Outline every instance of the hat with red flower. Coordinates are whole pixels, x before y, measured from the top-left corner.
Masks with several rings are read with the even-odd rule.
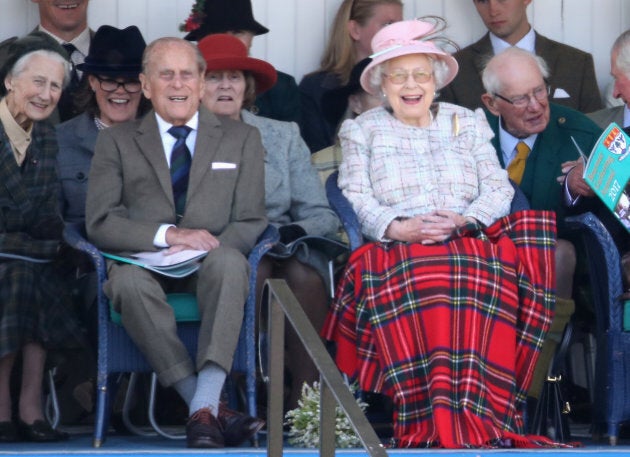
[[[191,13],[184,23],[180,25],[180,31],[188,32],[184,39],[191,41],[198,41],[205,36],[211,34],[244,31],[250,32],[257,35],[268,33],[268,29],[256,21],[253,16],[251,0],[196,0],[192,8]]]

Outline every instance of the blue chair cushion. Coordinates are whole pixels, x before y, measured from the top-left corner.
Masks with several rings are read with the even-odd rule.
[[[195,295],[187,293],[173,293],[171,294],[167,294],[167,302],[173,307],[175,318],[177,322],[196,322],[200,320],[199,312]],[[113,309],[110,301],[110,318],[113,323],[120,325],[121,323],[121,315]]]

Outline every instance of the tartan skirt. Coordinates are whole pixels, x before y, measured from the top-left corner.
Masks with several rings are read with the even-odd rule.
[[[361,390],[386,393],[395,404],[393,447],[437,446],[446,448],[512,446],[538,446],[540,437],[524,437],[523,413],[527,392],[543,341],[551,322],[555,300],[555,267],[554,254],[556,235],[555,216],[552,212],[528,210],[503,217],[488,228],[474,223],[462,227],[449,241],[435,245],[395,242],[366,244],[353,253],[346,267],[322,333],[325,338],[336,343],[336,360],[340,369],[358,382]]]
[[[68,282],[58,272],[56,263],[41,264],[18,260],[1,260],[0,265],[0,334],[0,357],[18,352],[26,343],[35,342],[39,343],[48,350],[80,347],[84,342],[84,336],[72,311]]]

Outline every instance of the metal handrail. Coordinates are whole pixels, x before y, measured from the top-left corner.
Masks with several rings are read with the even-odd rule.
[[[269,370],[267,420],[267,455],[271,457],[281,457],[283,452],[283,433],[284,339],[285,317],[296,332],[320,374],[320,457],[333,457],[335,453],[335,401],[345,413],[363,446],[371,457],[388,457],[387,452],[354,397],[309,319],[285,281],[278,279],[267,279],[262,296],[267,296],[268,310],[267,330],[269,337],[268,356]]]

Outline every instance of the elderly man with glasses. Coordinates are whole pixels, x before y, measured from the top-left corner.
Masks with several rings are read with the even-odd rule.
[[[551,330],[538,363],[530,394],[533,400],[538,396],[556,345],[575,308],[572,298],[573,282],[576,260],[575,247],[564,238],[564,217],[570,213],[597,209],[599,202],[583,179],[583,165],[576,144],[588,155],[602,130],[585,115],[575,110],[549,102],[548,68],[542,58],[517,47],[511,47],[496,55],[487,64],[482,75],[485,92],[481,98],[486,108],[487,119],[495,134],[492,141],[502,166],[506,168],[511,179],[519,185],[527,197],[533,209],[552,210],[557,213],[558,241],[556,249],[556,275],[557,279],[555,315]]]

